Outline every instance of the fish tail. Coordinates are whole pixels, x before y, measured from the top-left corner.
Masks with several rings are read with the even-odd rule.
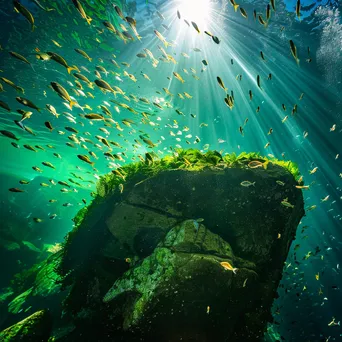
[[[297,65],[300,66],[300,60],[297,56],[296,61]]]
[[[37,28],[38,27],[33,24],[32,27],[32,33],[36,27]]]
[[[235,12],[237,12],[239,5],[237,4],[235,4],[234,7]]]
[[[91,18],[87,16],[86,15],[86,20],[89,26],[90,25],[91,25],[92,18]]]
[[[77,104],[78,103],[74,101],[70,101],[69,103],[71,110],[73,106]]]
[[[61,115],[56,113],[56,118],[59,119],[57,118]]]
[[[263,163],[263,168],[266,170],[268,166],[269,161],[267,159],[267,161]]]
[[[74,66],[69,66],[68,65],[67,70],[70,75],[71,70],[74,70],[79,72],[79,71],[78,67]]]
[[[235,275],[236,273],[238,269],[239,268],[233,268],[233,270],[232,270]]]

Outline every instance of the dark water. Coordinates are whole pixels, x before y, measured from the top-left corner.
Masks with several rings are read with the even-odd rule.
[[[33,32],[25,17],[13,11],[12,2],[2,0],[0,10],[1,21],[0,44],[0,75],[26,90],[24,95],[1,81],[4,91],[0,93],[0,100],[7,103],[11,111],[0,108],[0,127],[15,134],[21,140],[15,141],[0,135],[1,253],[0,264],[2,268],[0,286],[6,289],[13,275],[47,256],[73,227],[72,219],[80,208],[91,201],[97,178],[120,165],[136,160],[150,150],[146,144],[134,142],[143,133],[156,145],[153,149],[160,157],[172,153],[174,148],[215,149],[224,153],[254,151],[296,162],[310,190],[304,191],[306,209],[316,206],[313,210],[308,210],[299,227],[285,266],[278,298],[274,305],[275,323],[272,328],[287,341],[342,340],[341,326],[328,326],[332,319],[342,320],[340,260],[341,248],[342,170],[341,105],[342,77],[342,22],[340,5],[332,1],[302,1],[300,21],[295,14],[296,1],[276,1],[276,12],[272,11],[267,28],[252,18],[254,8],[265,20],[267,1],[252,1],[236,2],[248,12],[247,20],[226,1],[133,1],[128,3],[103,0],[82,2],[88,16],[94,19],[89,26],[70,1],[39,1],[46,11],[29,0],[20,1],[33,15],[36,27]],[[104,93],[95,85],[92,90],[84,81],[77,86],[75,77],[53,60],[43,61],[36,58],[38,48],[40,52],[54,52],[62,56],[69,66],[75,66],[92,82],[99,77],[94,74],[97,66],[103,80],[122,89],[127,98],[120,94]],[[49,86],[51,82],[59,82],[80,105],[69,109]],[[100,121],[91,121],[81,116],[90,113],[102,113],[100,105],[108,107],[114,121],[107,127]],[[96,139],[97,134],[117,143],[121,147],[113,147],[113,153],[121,154],[123,160],[111,160],[102,155],[109,149]],[[114,3],[124,7],[124,14],[135,18],[139,41],[127,23],[121,20],[113,8]],[[127,28],[133,39],[118,37],[103,26],[103,21],[109,21],[122,31],[121,23]],[[231,111],[224,102],[224,92],[217,83],[217,75],[234,95],[234,107]],[[34,136],[12,122],[21,118],[16,109],[31,110],[33,115],[21,123],[33,130]],[[39,107],[41,111],[24,107],[15,100],[16,95],[27,98]],[[160,63],[154,68],[152,57],[138,58],[137,53],[146,53],[143,49],[149,49]],[[188,21],[197,23],[201,33],[177,18],[177,8]],[[78,154],[87,155],[95,164],[95,169],[78,159]],[[299,61],[298,66],[291,53],[289,39],[295,43]],[[173,45],[166,48],[153,31],[157,30]],[[30,65],[11,56],[8,51],[14,51],[26,57]],[[61,116],[56,117],[45,109],[46,104],[52,104]],[[137,114],[109,101],[112,99],[130,106]],[[220,44],[215,44],[204,31],[211,32],[220,39]],[[91,62],[73,49],[82,49],[92,58]],[[164,57],[159,46],[175,59],[176,64]],[[8,259],[8,242],[17,244],[12,252]],[[72,127],[78,131],[74,139],[65,127]],[[71,187],[52,184],[50,180],[67,182]],[[186,82],[182,83],[173,76],[173,72],[178,72]],[[23,193],[9,193],[8,188],[24,189]],[[34,247],[44,253],[40,256],[32,254]],[[51,131],[44,125],[47,120],[55,128]],[[23,148],[25,144],[33,146],[36,152]],[[44,166],[42,162],[51,162],[55,169]],[[29,180],[29,185],[19,185],[19,180]],[[24,240],[33,244],[29,252]],[[163,87],[168,88],[173,97],[164,92]],[[38,166],[43,172],[33,171],[33,166]],[[141,102],[138,98],[147,98],[150,103]],[[261,89],[257,84],[257,74],[261,80]],[[132,124],[125,125],[125,119],[133,120]],[[10,142],[16,142],[21,148],[13,147]],[[298,112],[290,114],[296,104]],[[111,64],[110,59],[114,59],[119,65]],[[135,76],[133,81],[125,72]],[[89,151],[94,152],[97,157],[90,156]],[[37,224],[32,218],[43,220]],[[249,89],[253,94],[253,100],[249,96]],[[156,107],[153,102],[160,104],[162,108]],[[317,172],[309,174],[316,166]],[[165,17],[163,21],[157,11]],[[93,143],[81,139],[90,139]]]

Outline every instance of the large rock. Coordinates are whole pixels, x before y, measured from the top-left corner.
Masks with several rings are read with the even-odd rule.
[[[48,341],[50,334],[52,326],[52,321],[49,312],[45,310],[42,310],[35,313],[21,321],[15,324],[0,332],[0,342],[15,342],[19,341],[32,342],[41,342]]]
[[[230,245],[217,235],[212,233],[201,224],[194,220],[188,220],[171,229],[164,239],[157,247],[153,253],[118,279],[102,300],[115,308],[124,296],[127,302],[121,306],[124,319],[124,329],[130,329],[136,332],[147,341],[156,340],[165,341],[169,339],[173,341],[192,336],[200,339],[220,341],[227,337],[234,339],[233,334],[242,329],[241,319],[251,312],[255,313],[255,304],[258,300],[257,294],[262,288],[262,282],[255,271],[256,266],[248,261],[235,257]],[[219,262],[228,262],[238,268],[236,274],[223,268]],[[261,324],[259,334],[262,335],[263,328]],[[238,337],[243,338],[245,334],[241,332]],[[210,329],[214,321],[215,330]],[[228,319],[230,324],[225,324]]]
[[[263,167],[252,168],[248,166],[251,159],[242,158],[230,163],[217,153],[202,156],[197,150],[178,158],[162,160],[152,167],[135,165],[126,167],[127,179],[108,177],[99,189],[99,195],[89,207],[81,211],[75,220],[76,228],[67,239],[60,268],[67,284],[72,284],[72,290],[66,301],[66,311],[76,323],[72,338],[77,338],[94,330],[103,332],[102,337],[97,336],[98,341],[113,338],[120,340],[171,341],[187,340],[204,341],[256,341],[262,338],[268,322],[272,320],[270,309],[281,277],[283,265],[298,224],[304,213],[303,197],[288,163],[274,161]],[[239,269],[235,274],[219,265],[223,261],[227,261]],[[122,194],[117,186],[124,182],[124,189]]]

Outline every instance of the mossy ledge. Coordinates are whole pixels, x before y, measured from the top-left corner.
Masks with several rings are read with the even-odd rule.
[[[279,160],[275,158],[268,158],[260,155],[259,153],[253,152],[248,153],[244,152],[238,155],[234,153],[222,155],[217,151],[208,151],[202,154],[199,150],[193,149],[184,150],[179,148],[174,154],[166,156],[161,159],[157,159],[155,154],[147,153],[144,162],[142,161],[125,165],[117,169],[118,173],[111,173],[101,177],[97,184],[97,194],[101,197],[106,197],[110,195],[115,191],[119,191],[119,185],[125,183],[125,180],[131,179],[138,174],[148,177],[154,176],[163,170],[178,169],[185,169],[189,171],[200,171],[207,167],[247,168],[250,161],[259,161],[263,163],[270,163],[278,165],[286,169],[297,179],[300,175],[299,169],[296,163],[289,161]]]
[[[273,164],[281,167],[289,172],[297,181],[300,176],[300,172],[297,164],[292,161],[288,161],[262,156],[257,152],[243,152],[239,155],[232,153],[223,155],[215,150],[204,153],[196,149],[176,149],[172,155],[167,155],[161,158],[153,152],[145,153],[145,159],[138,162],[127,164],[101,177],[96,185],[97,193],[93,200],[90,204],[79,211],[73,220],[75,224],[74,228],[66,237],[63,250],[65,255],[74,238],[78,233],[79,228],[87,217],[91,216],[94,210],[103,202],[112,195],[116,193],[120,194],[120,184],[124,187],[126,183],[135,184],[139,184],[145,181],[163,171],[182,169],[189,171],[200,171],[209,168],[219,169],[234,168],[249,169],[248,164],[252,161],[258,161],[264,164],[262,169],[268,170],[269,173],[278,171],[268,167]],[[60,266],[59,272],[63,277],[69,273],[70,269],[64,265],[62,256],[62,262]]]

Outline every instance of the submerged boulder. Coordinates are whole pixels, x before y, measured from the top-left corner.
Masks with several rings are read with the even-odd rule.
[[[240,319],[253,305],[253,301],[257,300],[256,294],[260,289],[261,282],[255,270],[256,266],[248,261],[235,257],[230,245],[217,235],[212,233],[203,225],[194,220],[187,220],[171,229],[152,254],[123,274],[103,298],[104,302],[115,308],[124,296],[126,301],[121,307],[124,320],[124,329],[130,329],[135,331],[147,341],[156,339],[164,341],[166,337],[178,340],[187,336],[206,338],[206,340],[216,340],[232,334],[240,323]],[[222,267],[221,262],[228,262],[236,268],[236,274]],[[215,331],[210,329],[211,325],[216,326]],[[225,324],[228,319],[230,324]],[[229,312],[225,312],[228,306]]]
[[[157,160],[153,155],[147,154],[145,162],[125,166],[102,178],[98,185],[98,195],[90,206],[82,210],[75,219],[76,228],[67,237],[59,270],[66,285],[73,285],[65,304],[65,312],[76,322],[72,338],[84,335],[85,328],[90,339],[91,331],[102,331],[104,335],[93,337],[98,340],[107,340],[113,338],[120,340],[171,341],[185,340],[204,341],[256,341],[262,338],[268,323],[272,319],[270,311],[290,245],[295,236],[297,226],[304,213],[303,195],[297,186],[298,169],[293,163],[263,158],[256,154],[228,155],[223,157],[216,151],[203,154],[196,150],[179,151],[178,155]],[[237,268],[236,274],[222,266],[220,262],[228,262],[232,267]]]
[[[35,313],[21,321],[15,324],[0,332],[0,341],[8,342],[17,341],[34,342],[39,341],[43,342],[49,339],[52,326],[52,321],[49,312],[45,310],[42,310]]]

